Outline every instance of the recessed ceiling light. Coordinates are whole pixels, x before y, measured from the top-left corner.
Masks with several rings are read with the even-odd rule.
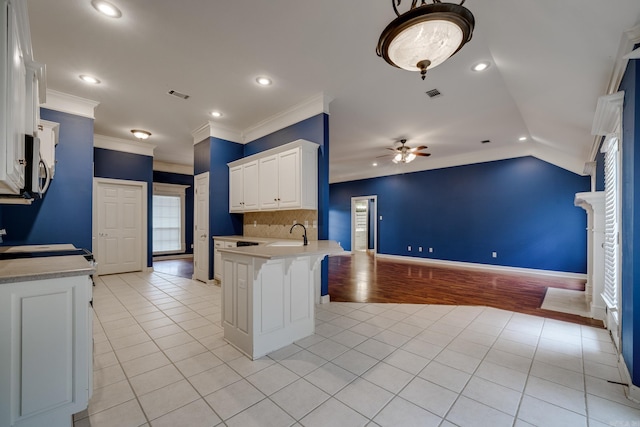
[[[147,131],[144,130],[132,129],[131,132],[135,137],[139,139],[144,140],[148,139],[151,135],[151,133]]]
[[[79,78],[83,81],[90,84],[100,84],[101,82],[100,80],[92,76],[88,75],[79,75]]]
[[[525,136],[523,136],[519,138],[519,141],[526,141],[527,139],[527,137]]]
[[[371,165],[375,167],[376,166],[378,166],[378,164],[379,163],[375,162]]]
[[[106,1],[102,0],[92,0],[91,3],[94,8],[104,15],[113,18],[120,18],[122,15],[121,11],[117,7],[110,3]]]
[[[490,63],[488,62],[480,62],[476,64],[472,67],[473,72],[474,71],[476,71],[478,72],[486,70],[490,65]]]
[[[257,77],[256,80],[257,83],[262,86],[268,86],[272,84],[272,80],[266,77]]]
[[[219,118],[223,116],[223,113],[222,113],[218,111],[213,111],[210,113],[212,117]]]

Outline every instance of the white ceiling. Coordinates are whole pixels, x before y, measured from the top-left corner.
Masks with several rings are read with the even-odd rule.
[[[95,134],[134,141],[129,129],[149,129],[157,161],[192,165],[193,131],[209,120],[240,133],[321,93],[330,99],[330,178],[333,182],[532,154],[580,173],[595,140],[590,131],[598,96],[606,94],[623,32],[640,21],[640,0],[469,0],[464,4],[477,18],[472,41],[447,62],[428,72],[425,82],[417,74],[391,67],[374,53],[381,30],[395,17],[390,0],[266,0],[253,2],[213,0],[111,0],[123,11],[122,19],[111,19],[98,14],[88,0],[27,0],[35,59],[47,65],[47,88],[100,102],[96,111]],[[399,138],[407,138],[409,145],[428,145],[431,156],[400,167],[381,155]],[[94,74],[103,84],[89,87],[78,79],[78,74]],[[492,66],[484,73],[471,72],[471,66],[480,60],[491,60]],[[255,84],[257,75],[271,76],[275,83],[266,89]],[[171,89],[191,95],[186,101],[165,94]],[[431,99],[424,92],[437,87],[443,96]],[[214,120],[207,114],[217,108],[225,116]],[[518,142],[520,135],[530,138],[525,142]],[[398,9],[407,10],[407,0]]]

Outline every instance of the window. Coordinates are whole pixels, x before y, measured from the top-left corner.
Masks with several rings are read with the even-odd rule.
[[[185,252],[185,191],[188,186],[183,185],[154,183],[153,204],[152,202],[153,220],[152,232],[153,234],[153,255],[163,254],[180,253]]]

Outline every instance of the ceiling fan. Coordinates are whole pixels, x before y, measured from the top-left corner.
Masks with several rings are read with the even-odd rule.
[[[425,146],[420,146],[412,148],[406,145],[406,139],[402,139],[399,141],[401,145],[397,147],[391,148],[386,148],[389,150],[394,151],[395,154],[392,160],[395,163],[409,163],[414,160],[418,156],[428,157],[432,154],[429,153],[423,153],[419,151],[423,150],[429,147]]]

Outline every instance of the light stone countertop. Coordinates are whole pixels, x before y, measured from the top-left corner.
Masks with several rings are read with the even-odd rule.
[[[81,255],[71,255],[67,256],[60,256],[33,258],[26,258],[7,260],[0,260],[0,284],[22,282],[55,278],[75,276],[90,275],[95,272],[95,268]]]
[[[293,239],[289,240],[260,238],[260,241],[265,241],[265,244],[254,246],[223,248],[218,248],[217,250],[224,253],[229,253],[267,259],[284,258],[309,255],[334,255],[344,253],[343,249],[336,241],[330,240],[309,241],[307,246],[302,245],[298,246],[270,246],[279,242],[290,243],[302,243],[301,239]],[[243,238],[241,240],[253,241],[252,238]]]

